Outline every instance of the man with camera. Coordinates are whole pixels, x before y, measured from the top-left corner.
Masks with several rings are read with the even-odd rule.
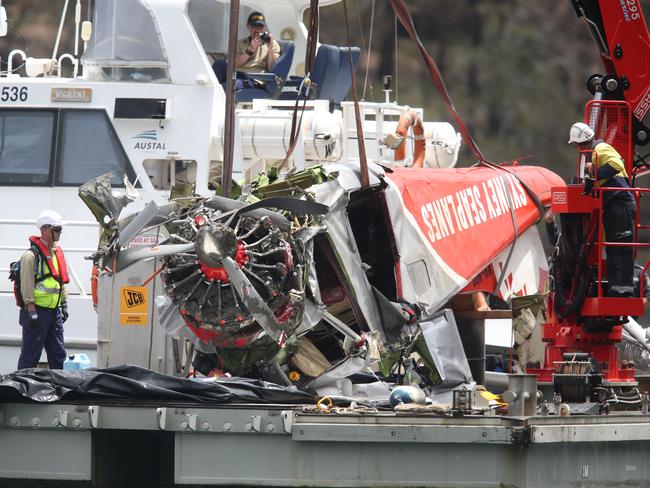
[[[259,12],[253,12],[248,16],[247,25],[250,35],[237,41],[235,64],[235,68],[238,72],[261,73],[270,71],[278,60],[281,50],[278,43],[266,29],[266,23],[264,15]],[[218,59],[212,66],[219,82],[224,86],[227,78],[227,63],[225,59]],[[254,80],[243,79],[239,77],[235,80],[235,88],[238,90],[250,85]]]
[[[240,71],[258,73],[270,71],[280,56],[280,47],[278,43],[266,29],[266,23],[264,15],[259,12],[252,12],[249,16],[246,24],[251,36],[238,40],[236,53],[235,64],[237,70]]]

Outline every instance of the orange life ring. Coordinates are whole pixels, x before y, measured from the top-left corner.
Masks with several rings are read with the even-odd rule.
[[[409,127],[412,127],[414,143],[414,150],[412,167],[422,168],[424,164],[426,147],[425,142],[424,129],[422,121],[418,114],[409,110],[404,113],[400,116],[396,132],[400,136],[406,138],[408,134]],[[403,142],[395,151],[395,161],[404,161],[406,153],[405,143]]]
[[[93,265],[91,273],[91,293],[93,306],[96,307],[98,303],[98,269],[97,265]]]

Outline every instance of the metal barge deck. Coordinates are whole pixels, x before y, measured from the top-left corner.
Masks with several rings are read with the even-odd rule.
[[[466,416],[458,417],[386,413],[365,415],[304,413],[292,405],[210,407],[59,404],[0,403],[0,486],[60,486],[50,480],[66,480],[61,486],[140,486],[212,485],[362,487],[539,487],[650,486],[650,418],[637,412],[604,416],[532,417]]]

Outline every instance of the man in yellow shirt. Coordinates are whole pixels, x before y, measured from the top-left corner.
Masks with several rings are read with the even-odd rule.
[[[622,157],[612,146],[601,140],[594,140],[595,132],[586,124],[579,122],[572,125],[570,132],[570,137],[568,142],[575,145],[579,151],[591,150],[591,157],[585,166],[586,173],[597,179],[596,185],[599,187],[616,188],[616,190],[608,190],[603,193],[603,223],[606,241],[610,242],[633,243],[635,236],[636,204]],[[609,287],[608,295],[614,297],[628,297],[633,295],[634,291],[633,281],[634,273],[634,250],[632,246],[606,246],[607,262],[607,275]]]
[[[249,31],[249,36],[238,40],[236,49],[235,66],[236,70],[251,73],[261,73],[271,71],[280,56],[281,50],[279,44],[268,31],[264,15],[260,12],[252,12],[247,19],[247,27]],[[225,60],[217,60],[213,66],[214,71],[220,83],[225,83],[227,75],[227,65]],[[245,87],[244,82],[249,80],[236,79],[236,88],[240,89]]]

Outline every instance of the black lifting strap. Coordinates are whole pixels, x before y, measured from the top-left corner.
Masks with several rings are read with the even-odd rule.
[[[313,67],[316,53],[319,27],[319,0],[310,0],[310,7],[308,33],[305,60],[305,78],[310,77]],[[307,92],[305,92],[302,107],[299,108],[301,94],[303,93],[303,89],[307,90],[308,88],[301,85],[298,89],[295,103],[292,115],[292,120],[290,132],[290,143],[285,157],[280,167],[284,167],[293,153],[298,140],[298,131],[300,130],[307,99]],[[297,115],[300,110],[300,116]]]
[[[455,107],[450,95],[447,90],[439,70],[435,62],[423,45],[416,31],[412,18],[404,0],[389,0],[395,14],[398,19],[411,38],[425,63],[437,89],[456,123],[458,128],[465,143],[478,160],[480,165],[484,165],[497,171],[506,171],[519,181],[534,202],[539,212],[539,221],[544,214],[544,209],[540,200],[530,187],[515,174],[506,168],[488,161],[476,143]],[[517,221],[509,187],[506,185],[508,199],[513,227],[513,240],[503,269],[497,281],[495,293],[499,290],[512,256],[517,238]]]

